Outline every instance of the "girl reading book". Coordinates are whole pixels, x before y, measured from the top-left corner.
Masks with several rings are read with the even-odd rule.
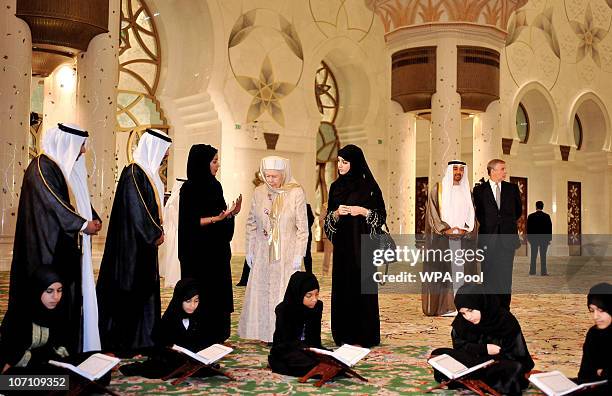
[[[304,375],[318,364],[318,360],[312,355],[305,351],[304,348],[312,347],[321,348],[321,323],[323,307],[322,301],[318,300],[319,290],[319,284],[317,278],[312,273],[302,272],[294,272],[291,277],[282,302],[278,304],[275,310],[276,318],[276,325],[273,337],[273,344],[268,359],[272,371],[281,374],[299,377]]]
[[[577,381],[581,383],[594,382],[604,380],[610,380],[610,375],[612,363],[612,317],[610,313],[612,308],[612,285],[608,283],[599,283],[591,288],[587,297],[587,305],[595,324],[588,330],[583,347],[583,354]],[[582,394],[601,395],[609,395],[611,390],[609,382],[608,384],[596,387],[592,389],[588,389]]]
[[[501,306],[496,296],[484,293],[484,288],[480,285],[470,284],[460,287],[454,300],[455,305],[459,313],[452,323],[451,335],[453,343],[453,348],[442,348],[434,350],[431,355],[435,356],[447,354],[467,366],[471,367],[491,359],[495,360],[494,364],[474,372],[469,378],[481,380],[500,393],[507,395],[520,395],[529,384],[524,375],[534,367],[534,363],[530,355],[518,321],[509,311]],[[434,370],[435,381],[441,382],[447,379],[440,371]]]
[[[63,286],[61,279],[49,266],[41,265],[32,275],[30,279],[30,296],[25,306],[12,306],[5,316],[0,327],[0,372],[4,374],[48,374],[58,370],[46,364],[49,359],[60,360],[69,356],[65,335],[69,333],[67,326],[69,320],[68,315],[62,300]]]
[[[186,362],[187,357],[170,349],[174,344],[188,349],[195,353],[213,344],[212,337],[204,321],[203,314],[200,309],[199,298],[199,285],[194,279],[185,278],[177,282],[170,302],[161,320],[154,329],[152,337],[155,345],[146,361],[128,364],[120,367],[120,371],[127,376],[140,376],[148,378],[161,378],[171,373]],[[208,370],[202,370],[194,376],[208,376]]]

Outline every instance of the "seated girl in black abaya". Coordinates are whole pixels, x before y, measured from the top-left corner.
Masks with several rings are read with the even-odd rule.
[[[12,307],[6,314],[0,327],[0,373],[7,374],[42,374],[63,373],[61,369],[47,364],[48,360],[63,360],[69,356],[69,352],[66,348],[67,342],[65,335],[70,333],[67,328],[68,315],[62,300],[62,283],[60,277],[48,266],[40,266],[33,274],[30,281],[30,297],[27,302],[28,306]]]
[[[518,321],[509,311],[501,307],[495,295],[485,294],[482,285],[463,285],[458,291],[454,299],[455,305],[459,313],[453,322],[451,335],[453,343],[453,348],[442,348],[434,350],[430,355],[434,356],[448,354],[468,367],[493,359],[497,362],[473,373],[470,378],[481,380],[500,393],[507,395],[519,395],[529,385],[525,375],[534,367],[534,363],[529,353]],[[437,382],[441,382],[448,379],[440,372],[434,369],[434,376]]]
[[[190,350],[195,353],[213,344],[202,314],[199,303],[199,286],[195,280],[188,278],[179,280],[176,285],[170,302],[158,325],[154,328],[152,337],[155,345],[147,361],[128,364],[120,367],[120,371],[127,376],[140,376],[148,378],[161,378],[171,373],[190,359],[182,354],[170,349],[175,344]],[[204,369],[197,372],[194,376],[210,376],[209,370]]]
[[[588,331],[586,337],[583,347],[583,354],[578,377],[578,383],[584,383],[608,380],[608,384],[603,385],[581,392],[581,394],[598,395],[609,395],[611,390],[610,383],[610,377],[612,362],[612,318],[611,314],[612,304],[612,284],[606,283],[600,283],[591,288],[587,297],[587,305],[595,323]]]
[[[312,273],[302,272],[294,272],[290,279],[282,302],[275,307],[276,320],[272,347],[268,359],[272,371],[281,374],[299,377],[306,374],[319,363],[315,357],[305,352],[303,348],[312,347],[321,348],[321,323],[323,307],[322,301],[318,300],[319,290],[319,284],[317,279]]]

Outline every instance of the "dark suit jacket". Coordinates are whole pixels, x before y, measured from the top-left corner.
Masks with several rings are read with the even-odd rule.
[[[521,217],[522,211],[522,205],[518,185],[503,181],[501,182],[500,207],[498,210],[493,192],[488,180],[474,187],[473,192],[476,216],[479,224],[479,240],[481,235],[490,234],[504,234],[516,236],[514,237],[504,237],[504,246],[517,248],[519,242],[518,235],[517,220]],[[482,239],[484,243],[487,239]]]
[[[551,241],[552,237],[552,224],[550,216],[546,213],[542,211],[537,211],[530,214],[527,219],[526,230],[528,240],[532,243],[535,242],[547,242]]]

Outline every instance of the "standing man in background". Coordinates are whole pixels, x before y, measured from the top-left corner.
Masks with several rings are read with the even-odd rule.
[[[536,211],[528,215],[526,228],[527,238],[530,245],[531,258],[529,275],[536,275],[536,260],[539,249],[540,254],[541,268],[541,275],[544,276],[548,275],[547,271],[546,260],[547,249],[552,239],[552,224],[550,216],[543,211],[544,205],[543,201],[536,201]]]

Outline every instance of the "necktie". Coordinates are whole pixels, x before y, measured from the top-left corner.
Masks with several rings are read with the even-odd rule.
[[[496,187],[495,198],[497,205],[498,209],[500,209],[500,195],[501,193],[500,188],[500,184],[498,183],[496,183]]]

